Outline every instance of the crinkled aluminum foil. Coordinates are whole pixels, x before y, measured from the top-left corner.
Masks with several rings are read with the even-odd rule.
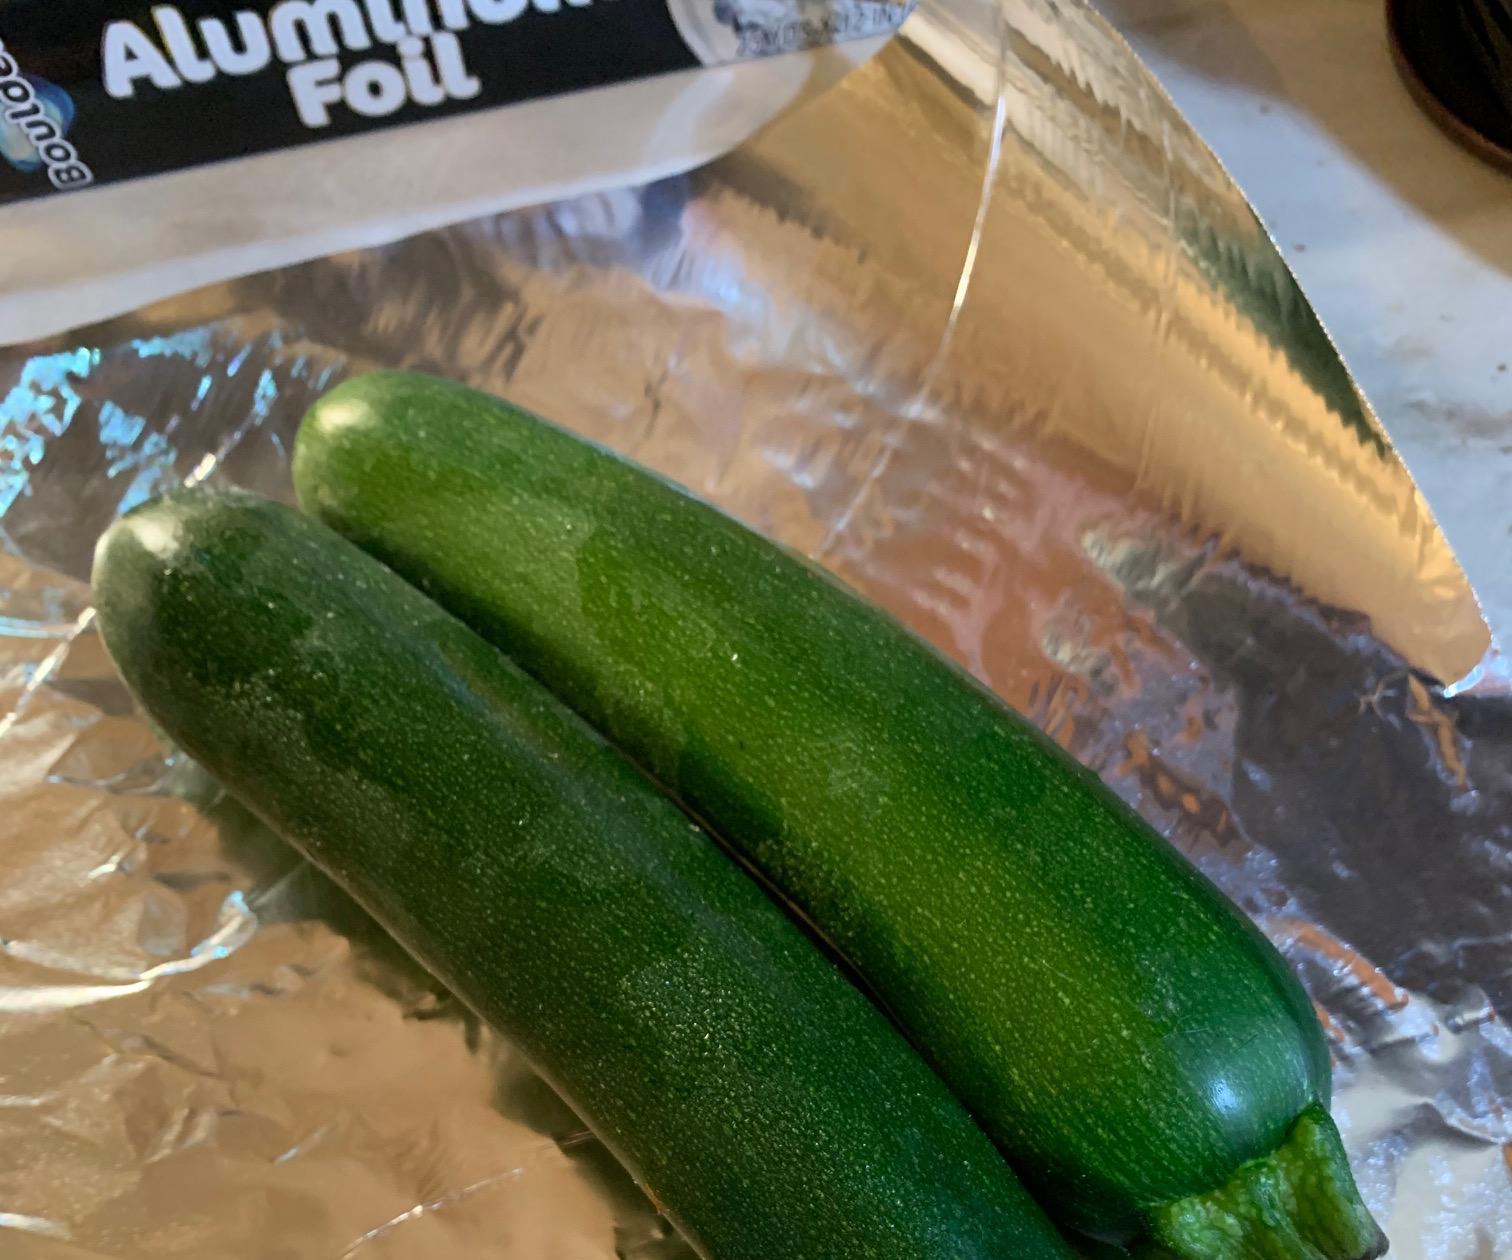
[[[123,508],[183,478],[225,480],[287,498],[289,445],[304,406],[340,376],[378,364],[435,370],[514,397],[655,466],[827,563],[959,657],[1102,774],[1253,914],[1303,971],[1336,1047],[1338,1114],[1365,1193],[1403,1258],[1487,1260],[1512,1250],[1512,693],[1451,553],[1245,202],[1121,43],[1079,3],[945,1],[920,11],[881,58],[747,148],[696,175],[522,212],[219,287],[0,358],[0,1254],[17,1259],[673,1257],[687,1252],[594,1140],[517,1058],[417,970],[345,899],[167,747],[131,707],[91,628],[87,574],[94,537]]]

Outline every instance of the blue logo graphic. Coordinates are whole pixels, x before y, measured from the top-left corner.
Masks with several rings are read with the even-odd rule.
[[[31,88],[37,105],[52,129],[37,129],[38,117],[34,115],[27,119],[11,117],[17,110],[0,110],[0,155],[16,169],[23,172],[31,172],[41,169],[45,164],[34,140],[35,135],[46,136],[51,131],[59,138],[66,136],[74,120],[76,109],[72,98],[65,90],[46,80],[32,75],[21,75]],[[25,124],[30,121],[31,129]]]

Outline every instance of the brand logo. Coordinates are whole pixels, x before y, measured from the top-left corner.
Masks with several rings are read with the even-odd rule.
[[[276,61],[286,67],[286,82],[300,120],[311,130],[328,126],[337,107],[367,118],[387,117],[409,103],[427,107],[478,96],[482,83],[466,67],[458,34],[476,24],[499,25],[515,21],[531,8],[544,14],[562,11],[563,0],[281,0],[264,14],[243,9],[229,19],[203,17],[191,24],[174,5],[157,5],[151,10],[154,33],[131,21],[113,21],[105,29],[101,48],[105,91],[115,99],[132,99],[144,85],[168,92],[223,77],[257,75]],[[340,54],[369,52],[386,46],[392,53],[344,66]],[[565,0],[568,8],[587,7],[593,0]]]
[[[667,0],[668,9],[682,38],[703,65],[715,65],[750,58],[797,51],[850,39],[889,33],[899,27],[912,8],[912,0]]]
[[[50,182],[59,190],[87,186],[94,181],[93,172],[80,158],[76,148],[67,138],[76,110],[70,94],[51,82],[24,73],[0,41],[0,155],[14,168],[27,173],[46,169]]]

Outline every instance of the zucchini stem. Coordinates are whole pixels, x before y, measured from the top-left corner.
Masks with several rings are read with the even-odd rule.
[[[1304,1110],[1279,1148],[1271,1155],[1246,1163],[1227,1183],[1215,1190],[1156,1208],[1149,1214],[1147,1256],[1167,1256],[1182,1260],[1374,1260],[1385,1251],[1387,1240],[1359,1196],[1338,1132],[1325,1107],[1315,1101]]]

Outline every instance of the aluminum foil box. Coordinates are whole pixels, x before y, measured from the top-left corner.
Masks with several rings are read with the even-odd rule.
[[[213,0],[145,7],[122,0],[6,0],[0,7],[0,226],[8,246],[0,261],[0,342],[33,337],[206,283],[589,189],[625,185],[688,168],[736,145],[785,107],[825,86],[876,49],[908,11],[890,0]]]

